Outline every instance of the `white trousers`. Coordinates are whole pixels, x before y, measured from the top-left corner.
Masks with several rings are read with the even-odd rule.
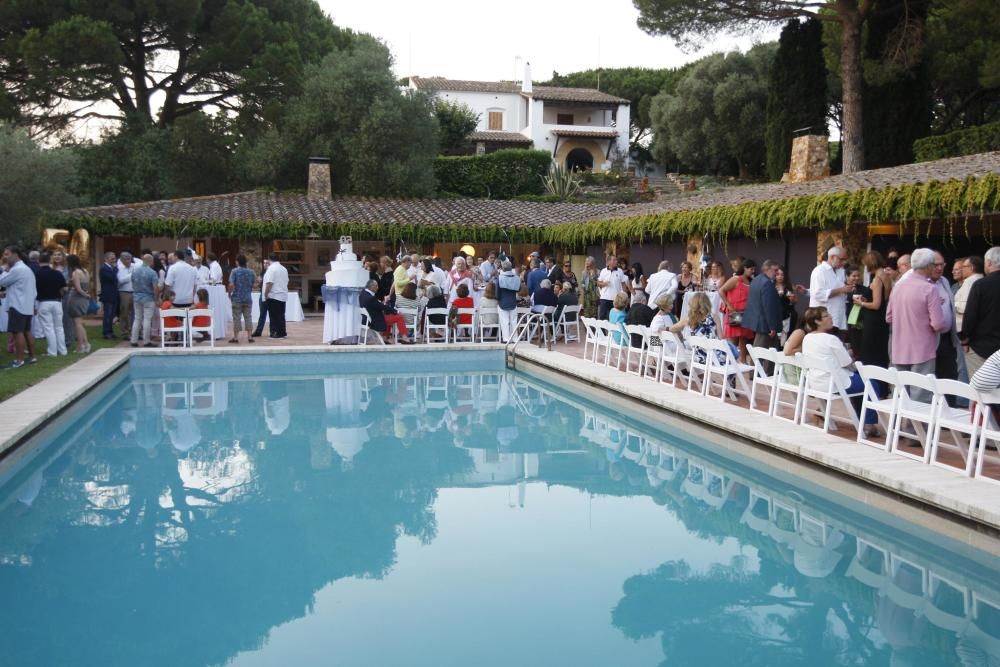
[[[502,341],[506,343],[511,340],[517,321],[517,313],[516,309],[506,310],[498,308],[499,318],[499,323]]]
[[[63,325],[63,309],[61,301],[39,301],[37,305],[37,320],[40,326],[42,336],[47,340],[47,352],[48,356],[67,355],[67,350]]]
[[[137,343],[141,331],[144,343],[149,343],[150,341],[153,316],[156,306],[154,302],[150,301],[145,303],[141,303],[133,300],[133,321],[130,340],[131,343]]]

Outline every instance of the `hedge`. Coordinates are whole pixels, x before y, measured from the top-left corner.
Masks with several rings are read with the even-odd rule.
[[[433,165],[439,191],[476,198],[509,199],[522,195],[540,195],[544,193],[542,177],[548,173],[552,158],[547,151],[523,149],[507,149],[479,156],[436,157]]]
[[[913,145],[915,159],[919,162],[930,161],[944,158],[968,155],[1000,150],[1000,122],[996,122],[956,131],[941,135],[922,138],[915,141]]]

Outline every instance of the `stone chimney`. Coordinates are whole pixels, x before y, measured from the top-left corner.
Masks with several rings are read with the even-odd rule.
[[[526,62],[524,72],[524,78],[522,82],[522,93],[528,94],[532,94],[532,83],[530,62]]]
[[[309,157],[309,164],[307,198],[310,199],[330,199],[332,196],[332,187],[330,159],[325,157]]]
[[[804,135],[793,138],[791,158],[787,181],[794,183],[824,179],[830,176],[828,137],[824,135]]]

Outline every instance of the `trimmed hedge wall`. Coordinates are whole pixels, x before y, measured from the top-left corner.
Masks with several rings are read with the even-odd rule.
[[[440,193],[454,193],[465,197],[499,199],[509,199],[522,195],[544,195],[543,177],[548,173],[552,158],[547,151],[524,149],[506,149],[479,156],[443,156],[434,158],[433,166]]]
[[[913,147],[916,161],[921,162],[1000,150],[1000,122],[973,127],[941,135],[922,138],[915,141]]]

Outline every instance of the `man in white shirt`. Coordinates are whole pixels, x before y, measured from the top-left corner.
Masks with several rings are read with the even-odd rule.
[[[838,246],[832,246],[827,252],[825,260],[815,267],[811,274],[809,292],[810,298],[809,307],[826,307],[831,316],[835,333],[847,330],[847,316],[846,312],[847,296],[854,288],[845,284],[843,267],[846,261],[846,255],[844,250]]]
[[[271,263],[263,277],[263,289],[262,293],[267,309],[270,322],[270,338],[282,339],[287,337],[285,318],[285,309],[288,296],[288,270],[279,263],[279,256],[273,252],[270,256]]]
[[[219,285],[223,284],[224,272],[214,253],[208,253],[207,258],[209,261],[208,271],[209,269],[209,285]]]
[[[418,281],[420,270],[420,258],[417,253],[413,253],[410,257],[411,263],[407,272],[409,281],[419,285]]]
[[[608,255],[606,268],[602,269],[598,277],[598,285],[600,293],[599,312],[599,319],[607,321],[613,306],[614,298],[628,287],[628,279],[624,272],[618,267],[617,257],[613,255]]]
[[[203,264],[202,257],[196,254],[192,256],[193,265],[196,270],[198,278],[197,281],[197,288],[203,288],[208,287],[210,283],[210,271],[208,267]]]
[[[670,270],[670,263],[666,260],[662,260],[659,265],[657,272],[648,278],[646,290],[648,294],[648,304],[655,304],[658,297],[663,294],[675,295],[678,287],[677,275]]]
[[[175,260],[168,270],[164,283],[169,287],[174,294],[173,306],[179,308],[187,308],[193,304],[198,280],[197,270],[187,262],[184,251],[179,250],[174,253]]]
[[[117,264],[117,273],[119,300],[119,323],[123,332],[122,338],[129,338],[134,321],[132,273],[135,267],[132,255],[126,251],[122,251]]]

